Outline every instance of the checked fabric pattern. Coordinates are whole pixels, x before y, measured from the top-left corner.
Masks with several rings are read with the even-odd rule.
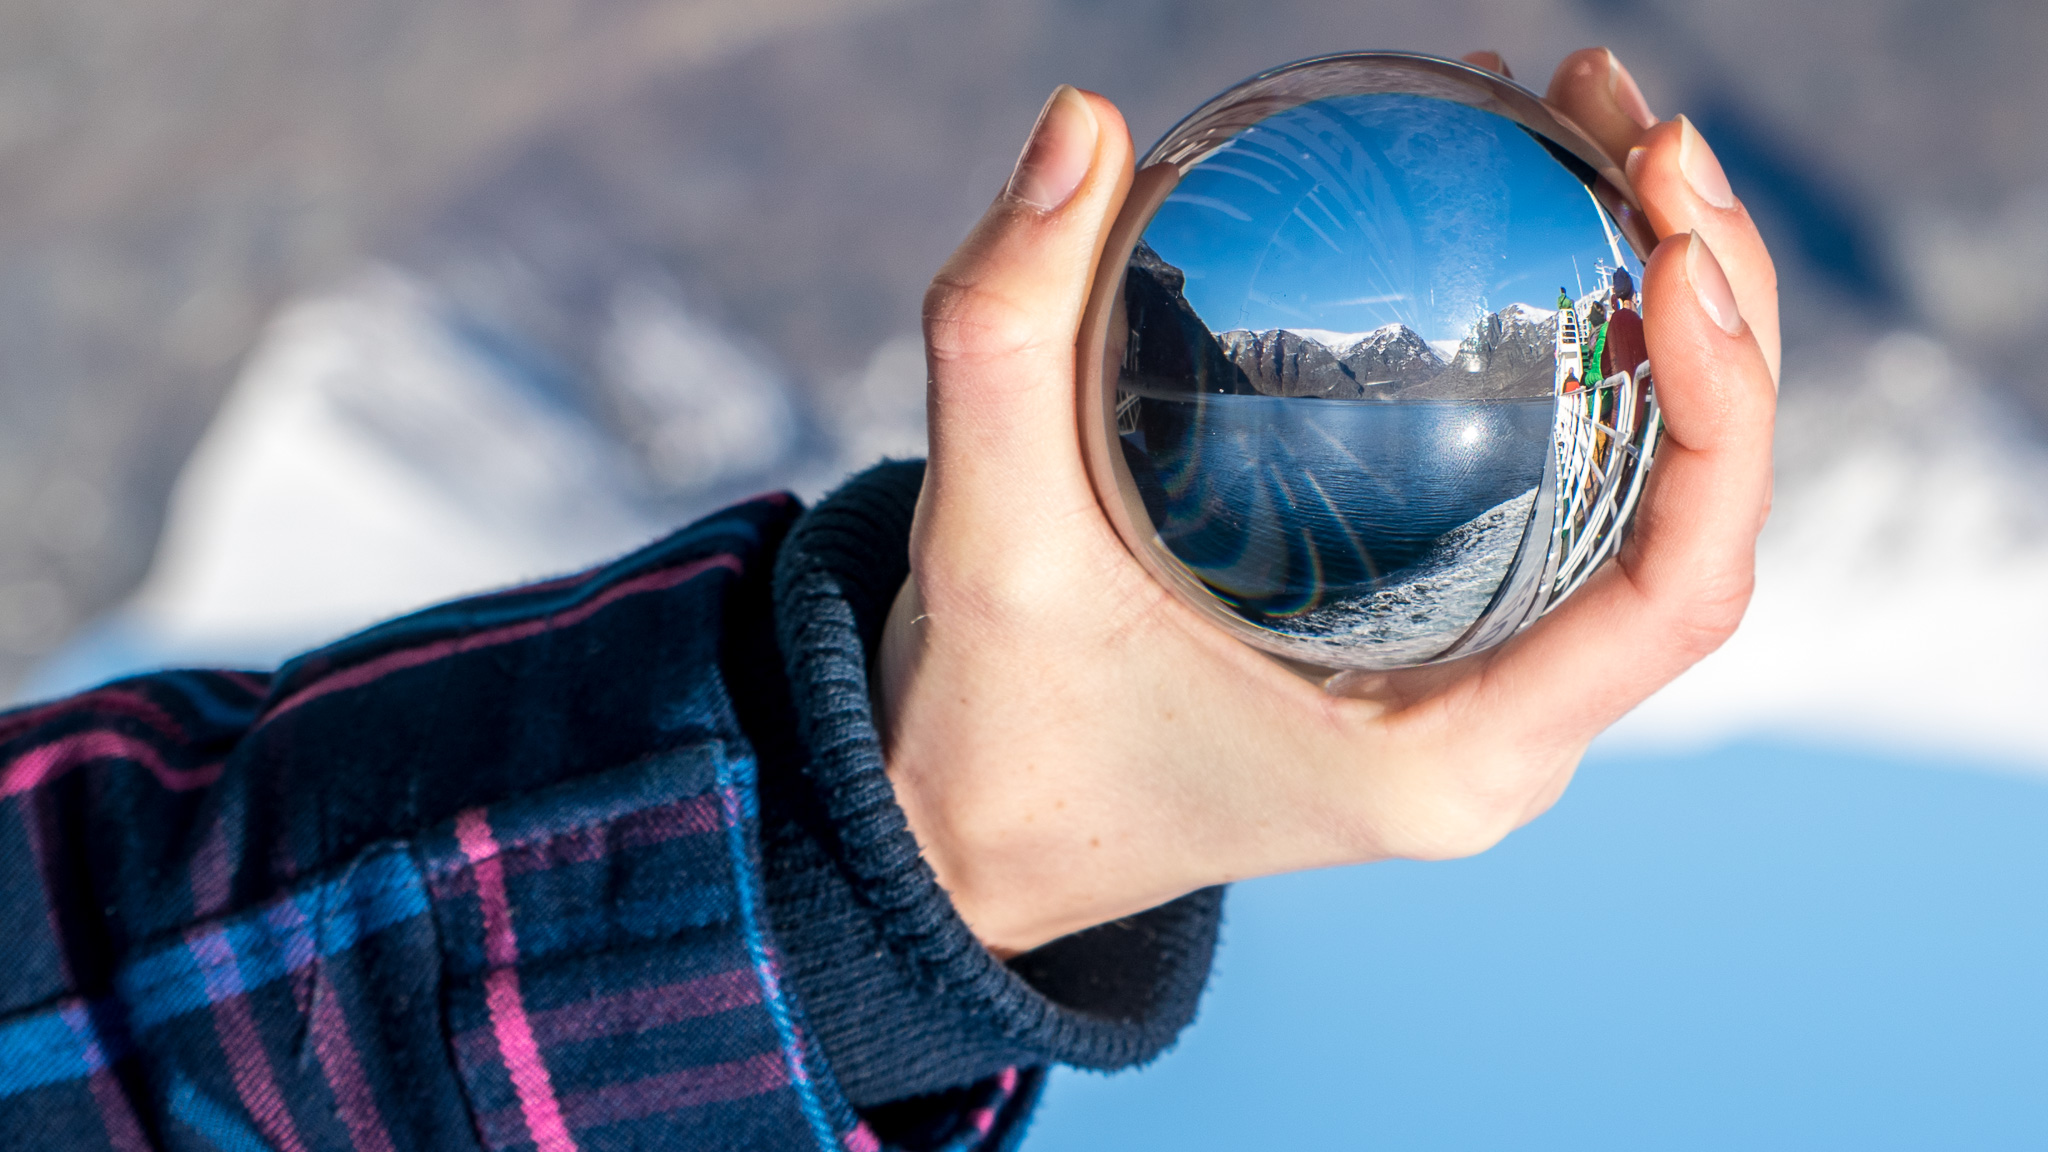
[[[773,496],[726,511],[622,560],[579,576],[442,606],[367,632],[266,675],[174,672],[127,680],[66,701],[0,716],[0,910],[7,946],[0,976],[0,1147],[395,1152],[412,1149],[880,1149],[885,1143],[844,1100],[793,991],[763,900],[755,758],[725,685],[780,674],[774,644],[736,643],[732,620],[767,616],[767,563],[799,510]],[[939,1101],[913,1126],[917,1149],[1010,1147],[1042,1082],[1041,1069],[1010,1069]]]

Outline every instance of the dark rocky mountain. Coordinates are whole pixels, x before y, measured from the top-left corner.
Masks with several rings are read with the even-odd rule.
[[[1555,387],[1557,320],[1555,313],[1535,311],[1517,303],[1492,314],[1477,324],[1461,343],[1445,373],[1427,387],[1430,398],[1530,398],[1550,395]]]
[[[1253,388],[1263,395],[1339,399],[1364,399],[1367,390],[1352,370],[1319,341],[1283,328],[1256,333],[1245,330],[1232,330],[1217,335],[1223,351],[1248,378]]]
[[[1184,298],[1185,275],[1140,240],[1129,264],[1123,290],[1131,337],[1123,361],[1123,377],[1136,385],[1168,391],[1247,394],[1259,392]]]
[[[1374,330],[1339,352],[1340,360],[1362,384],[1369,388],[1382,383],[1403,386],[1428,380],[1439,374],[1445,366],[1441,357],[1421,336],[1405,325],[1393,324]]]

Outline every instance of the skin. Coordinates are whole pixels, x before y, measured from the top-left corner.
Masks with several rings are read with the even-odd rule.
[[[1624,165],[1661,240],[1643,274],[1644,321],[1667,431],[1628,545],[1573,598],[1506,645],[1450,664],[1398,672],[1308,678],[1222,634],[1152,581],[1113,532],[1085,475],[1075,413],[1075,342],[1096,259],[1132,178],[1133,146],[1120,114],[1105,98],[1063,87],[1048,104],[1009,186],[934,280],[924,306],[932,451],[910,541],[911,572],[888,621],[875,684],[890,781],[926,858],[970,928],[1004,957],[1214,884],[1273,873],[1395,858],[1440,859],[1480,853],[1557,801],[1593,736],[1730,636],[1750,599],[1755,539],[1768,510],[1778,334],[1775,274],[1761,241],[1698,134],[1682,121],[1657,123],[1610,52],[1588,48],[1562,62],[1546,98]],[[1490,52],[1472,62],[1505,70]]]

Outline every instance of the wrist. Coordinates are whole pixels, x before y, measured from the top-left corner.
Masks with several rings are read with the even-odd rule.
[[[914,575],[905,580],[894,600],[883,631],[872,689],[885,766],[897,802],[924,859],[970,930],[997,958],[1006,959],[1034,947],[1035,937],[999,896],[1005,886],[977,864],[972,835],[963,835],[958,789],[948,789],[938,764],[961,751],[933,728],[941,703],[927,699],[920,677],[927,658],[921,597]]]
[[[751,733],[762,756],[764,857],[775,924],[805,939],[784,955],[787,975],[836,1074],[856,1074],[850,1097],[858,1104],[938,1091],[1016,1068],[1057,1062],[1108,1070],[1143,1062],[1160,1052],[1191,1018],[1213,944],[1220,893],[1202,893],[1113,928],[1069,937],[1006,965],[971,932],[927,864],[893,792],[882,751],[880,677],[885,625],[907,570],[906,546],[922,465],[887,464],[860,475],[803,516],[781,548],[775,576],[775,618],[801,747],[778,759]],[[780,786],[769,780],[786,763]]]
[[[1263,830],[1276,824],[1272,795],[1248,802],[1218,796],[1216,785],[1239,778],[1169,752],[1158,733],[1134,722],[1146,709],[1055,670],[1063,665],[1049,654],[978,638],[960,626],[966,613],[952,603],[931,614],[914,574],[895,598],[877,655],[872,688],[888,778],[920,853],[977,939],[1004,959],[1085,929],[1157,907],[1185,894],[1247,876]],[[1124,667],[1139,683],[1173,683],[1169,668]],[[1232,759],[1228,740],[1211,744],[1224,760]]]

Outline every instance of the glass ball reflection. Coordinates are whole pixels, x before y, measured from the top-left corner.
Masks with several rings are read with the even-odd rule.
[[[1652,241],[1621,173],[1575,129],[1514,83],[1463,64],[1408,54],[1370,53],[1307,60],[1250,79],[1199,108],[1149,151],[1111,237],[1083,333],[1081,405],[1090,471],[1111,521],[1153,575],[1239,637],[1271,653],[1321,668],[1395,668],[1463,656],[1503,642],[1577,588],[1619,543],[1642,487],[1659,428],[1636,289]]]

